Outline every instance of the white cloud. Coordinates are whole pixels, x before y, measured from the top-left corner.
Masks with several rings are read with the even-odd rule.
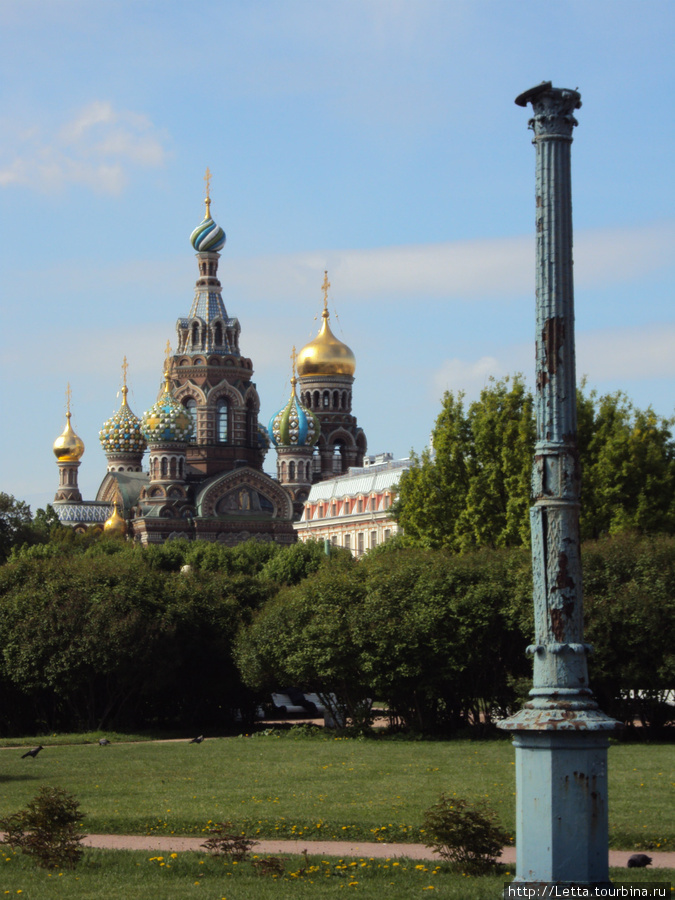
[[[532,236],[515,237],[420,245],[406,245],[368,249],[320,250],[290,255],[257,257],[226,262],[228,284],[249,297],[269,296],[280,301],[319,294],[324,269],[328,269],[333,296],[338,303],[380,297],[410,299],[459,299],[473,302],[478,299],[511,298],[534,294],[535,242]],[[616,284],[632,280],[672,263],[675,246],[675,223],[667,222],[637,228],[579,232],[575,240],[575,280],[577,289]]]
[[[587,375],[593,383],[615,380],[636,380],[656,378],[672,378],[675,374],[675,324],[669,323],[641,328],[630,328],[585,332],[577,335],[576,343],[577,357],[577,370],[580,375]]]
[[[71,184],[84,184],[97,192],[113,194],[120,193],[128,183],[130,170],[138,166],[160,167],[166,158],[166,136],[156,128],[146,116],[131,111],[115,109],[108,101],[93,101],[68,121],[55,129],[23,128],[15,124],[6,131],[7,138],[0,150],[0,186],[21,185],[44,191],[60,190]]]

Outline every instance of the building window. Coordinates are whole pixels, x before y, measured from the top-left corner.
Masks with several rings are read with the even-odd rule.
[[[217,402],[216,411],[216,439],[218,443],[227,443],[228,437],[228,403],[224,398],[220,398]]]
[[[389,509],[390,505],[390,495],[385,493],[384,498],[384,509]]]
[[[191,429],[190,443],[197,443],[197,404],[195,398],[187,398],[184,403],[184,406],[191,421],[192,431]]]
[[[357,509],[358,513],[362,513],[363,511],[364,501],[363,503],[363,498],[358,498],[357,505]]]
[[[371,499],[371,510],[376,512],[377,508],[377,496],[373,496]]]
[[[345,534],[344,537],[344,544],[343,544],[345,549],[351,549],[351,539],[350,541],[351,535],[349,534]]]
[[[371,549],[376,547],[377,545],[377,531],[371,531],[370,536],[370,547]]]
[[[357,539],[358,555],[361,556],[364,551],[364,534],[359,532]]]
[[[384,534],[384,539],[385,541],[389,540],[391,532],[390,533],[390,529],[385,529]]]
[[[334,516],[337,514],[337,503],[333,500],[331,507],[331,515]]]
[[[335,534],[331,536],[331,543],[333,546],[337,546],[338,542],[338,536]]]

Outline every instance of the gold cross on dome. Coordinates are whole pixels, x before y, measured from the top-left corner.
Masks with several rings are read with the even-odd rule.
[[[123,374],[123,385],[126,386],[127,382],[127,376],[128,366],[126,354],[123,358],[122,370]]]
[[[327,277],[327,270],[325,270],[324,275],[324,280],[322,285],[322,289],[324,293],[324,308],[327,309],[327,301],[328,291],[331,285]]]
[[[294,377],[296,373],[296,365],[297,355],[295,346],[293,346],[291,356],[293,375]]]
[[[70,414],[70,409],[72,392],[71,390],[70,383],[67,383],[66,395],[67,405],[67,413]]]
[[[205,200],[206,210],[205,217],[206,219],[210,218],[210,206],[211,202],[210,195],[210,183],[212,174],[207,166],[206,171],[204,178],[206,185],[206,195]]]

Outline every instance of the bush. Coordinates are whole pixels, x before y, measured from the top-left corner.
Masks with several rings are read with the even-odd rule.
[[[0,820],[0,829],[6,832],[2,842],[34,858],[38,866],[45,868],[74,868],[81,858],[83,850],[80,844],[85,835],[76,831],[82,815],[79,810],[79,802],[68,792],[62,789],[45,786],[24,810]]]
[[[235,831],[232,823],[228,822],[216,823],[209,830],[210,837],[201,845],[206,851],[216,855],[222,855],[233,861],[243,861],[248,855],[251,848],[256,842],[246,838],[244,833]]]
[[[465,799],[450,797],[442,793],[438,803],[426,810],[423,822],[424,828],[430,839],[425,843],[457,867],[476,872],[488,870],[496,864],[496,857],[501,855],[503,846],[508,842],[509,836],[498,823],[497,815],[485,804],[472,805]]]

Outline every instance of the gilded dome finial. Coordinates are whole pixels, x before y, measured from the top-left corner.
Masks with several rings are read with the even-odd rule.
[[[296,366],[297,354],[295,344],[292,349],[291,355],[292,367],[292,374],[291,383],[294,389],[297,383]]]
[[[335,337],[330,328],[330,314],[328,308],[328,292],[330,284],[325,270],[322,288],[324,295],[324,307],[322,313],[323,321],[319,333],[315,339],[302,348],[296,359],[297,371],[300,379],[315,375],[342,375],[353,376],[355,370],[356,362],[353,353],[349,347]]]
[[[72,462],[80,460],[84,452],[84,444],[80,437],[73,431],[71,424],[71,390],[69,382],[66,391],[66,426],[63,432],[56,440],[53,445],[53,451],[59,461],[67,461]]]
[[[128,364],[126,354],[123,358],[122,369],[123,376],[122,397],[123,397],[122,404],[123,406],[127,405],[127,397],[128,393],[127,378]]]
[[[164,387],[165,393],[170,393],[170,367],[171,349],[171,345],[169,340],[167,340],[165,351],[164,377],[165,381]]]
[[[331,285],[327,277],[327,269],[324,272],[324,280],[322,285],[322,289],[324,293],[324,308],[322,314],[323,318],[327,318],[329,314],[328,311],[328,291]]]
[[[212,176],[209,168],[207,166],[204,178],[206,185],[206,192],[205,203],[206,207],[205,218],[206,219],[210,218],[210,206],[211,202],[210,195],[210,181]]]

